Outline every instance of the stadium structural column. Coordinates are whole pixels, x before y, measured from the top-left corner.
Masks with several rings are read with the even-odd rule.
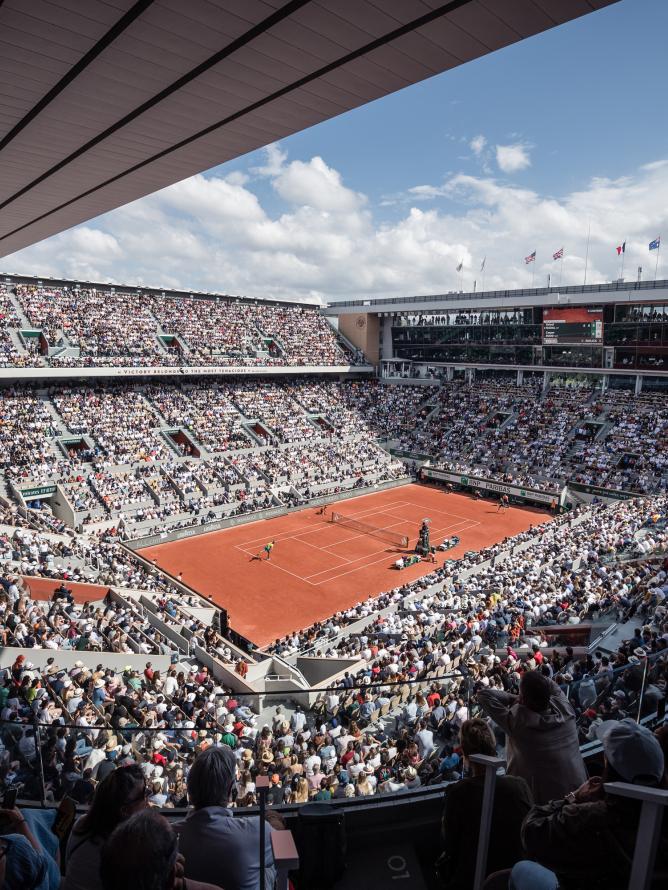
[[[517,377],[516,384],[519,388],[523,383],[523,371],[524,370],[520,369],[517,372]]]
[[[609,388],[609,375],[606,374],[601,376],[601,394],[605,393]]]
[[[642,375],[638,374],[635,379],[635,395],[638,396],[642,392],[643,384],[643,379]]]
[[[542,389],[543,393],[547,392],[550,386],[551,372],[547,371],[544,371],[543,376],[543,385]]]

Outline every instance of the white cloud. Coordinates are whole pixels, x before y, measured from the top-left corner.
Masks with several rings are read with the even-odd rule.
[[[324,162],[320,157],[316,156],[308,162],[294,161],[282,168],[279,174],[275,177],[273,185],[277,192],[286,202],[334,213],[353,213],[367,201],[364,196],[354,192],[343,185],[340,174]]]
[[[561,265],[552,262],[552,252],[564,246],[563,284],[582,284],[587,230],[591,223],[588,281],[610,281],[619,276],[620,265],[614,247],[626,239],[626,277],[635,277],[637,265],[651,267],[646,245],[659,232],[668,230],[668,162],[656,159],[618,179],[597,178],[565,196],[553,197],[487,175],[451,174],[438,184],[423,183],[384,202],[392,215],[379,223],[365,196],[347,187],[340,173],[320,157],[290,161],[278,145],[268,149],[264,172],[280,204],[272,213],[253,190],[253,181],[221,171],[194,177],[11,256],[0,259],[0,270],[188,288],[277,298],[328,299],[443,292],[460,287],[455,265],[464,260],[464,288],[471,288],[484,255],[486,289],[529,286],[534,268],[524,266],[523,258],[536,248],[535,283],[544,285],[548,272],[559,274]]]
[[[514,173],[526,168],[531,164],[528,147],[522,144],[519,143],[510,145],[496,145],[496,159],[498,167],[505,173]]]
[[[257,175],[271,177],[278,175],[281,171],[283,165],[287,157],[287,152],[283,151],[278,143],[271,143],[264,148],[266,159],[265,164],[258,167],[252,167],[250,172]]]
[[[485,136],[481,134],[479,134],[472,139],[469,144],[471,149],[478,158],[483,151],[487,143],[487,140]]]

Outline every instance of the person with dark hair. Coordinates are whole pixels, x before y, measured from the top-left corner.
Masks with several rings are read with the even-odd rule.
[[[57,843],[55,836],[51,835],[50,851],[38,838],[39,831],[36,824],[38,820],[31,819],[32,827],[22,811],[17,808],[0,810],[0,859],[4,868],[4,876],[0,884],[1,890],[57,890],[60,883],[59,869],[55,858]],[[46,832],[42,831],[42,838],[45,842]],[[44,829],[48,825],[45,820]]]
[[[154,811],[145,810],[134,815],[117,826],[102,848],[100,863],[100,873],[103,890],[193,890],[221,890],[213,885],[194,881],[183,877],[183,864],[178,855],[178,836],[165,818]]]
[[[652,732],[629,718],[617,721],[605,721],[597,727],[597,735],[603,746],[605,763],[602,777],[591,777],[576,790],[545,805],[532,807],[522,826],[522,839],[526,855],[535,861],[523,860],[513,867],[509,886],[515,890],[534,890],[539,887],[551,890],[578,890],[584,886],[593,890],[625,890],[629,885],[630,869],[639,829],[640,802],[629,798],[606,793],[605,783],[620,782],[652,788],[666,788],[664,757],[660,742]],[[665,817],[659,839],[653,887],[665,886],[665,872],[668,865],[668,825]]]
[[[140,766],[133,764],[113,771],[98,785],[89,811],[75,823],[67,845],[66,858],[66,871],[61,890],[101,890],[102,886],[99,871],[102,846],[117,825],[146,807],[146,788],[144,774]]]
[[[179,837],[179,849],[186,859],[185,874],[187,878],[220,885],[227,890],[259,890],[259,845],[260,823],[257,817],[234,818],[228,806],[236,779],[237,765],[234,753],[227,745],[209,748],[197,756],[190,770],[187,781],[188,797],[195,810],[186,819],[175,824],[174,828]],[[265,824],[265,890],[272,890],[276,876],[271,845],[271,825]]]
[[[586,780],[586,772],[579,745],[575,712],[560,688],[539,671],[527,671],[521,676],[519,696],[498,689],[482,688],[477,692],[477,700],[484,714],[491,718],[506,734],[507,771],[509,775],[522,777],[527,781],[536,803],[545,803],[576,789]]]
[[[483,719],[470,719],[461,726],[461,746],[465,762],[470,768],[471,776],[447,786],[442,821],[443,852],[437,864],[442,886],[448,890],[468,890],[474,881],[478,833],[482,806],[484,767],[467,760],[473,754],[496,756],[496,743],[492,731]],[[531,808],[533,802],[529,788],[524,779],[510,776],[497,776],[487,866],[487,873],[510,867],[522,857],[520,831],[523,820]]]

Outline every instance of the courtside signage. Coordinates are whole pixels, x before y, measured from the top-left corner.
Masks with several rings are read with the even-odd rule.
[[[490,480],[442,471],[431,467],[423,467],[421,473],[424,478],[451,482],[472,488],[476,488],[516,497],[548,504],[555,500],[560,501],[563,491],[553,494],[526,488],[494,482]]]

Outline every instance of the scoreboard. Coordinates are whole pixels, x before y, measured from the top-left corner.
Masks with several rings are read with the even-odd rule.
[[[572,344],[603,344],[603,313],[601,308],[574,307],[572,308],[547,308],[543,310],[543,345]]]

